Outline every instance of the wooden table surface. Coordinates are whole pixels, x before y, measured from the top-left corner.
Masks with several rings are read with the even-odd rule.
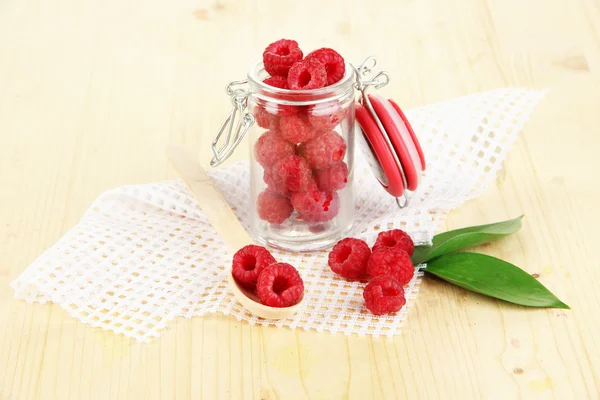
[[[0,0],[0,399],[299,398],[324,399],[414,398],[583,399],[600,397],[600,329],[599,262],[593,255],[593,240],[598,238],[600,190],[598,182],[600,110],[600,2],[596,0],[494,0],[284,1],[172,1]],[[159,181],[177,177],[164,154],[168,143],[183,143],[207,164],[210,140],[230,105],[222,90],[226,82],[243,77],[249,63],[257,59],[265,45],[281,37],[296,38],[306,50],[330,45],[354,61],[374,53],[393,75],[393,84],[385,90],[407,108],[478,91],[508,86],[549,87],[552,91],[536,110],[494,185],[482,196],[451,213],[445,228],[490,222],[525,213],[524,229],[517,235],[481,250],[522,266],[554,291],[572,310],[535,310],[512,306],[461,290],[436,280],[426,279],[404,334],[391,340],[256,327],[222,316],[175,320],[152,344],[143,344],[81,324],[56,305],[30,305],[13,299],[8,283],[67,231],[101,192],[119,185]]]

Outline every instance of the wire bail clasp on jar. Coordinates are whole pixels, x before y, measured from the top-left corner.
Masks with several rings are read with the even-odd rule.
[[[377,126],[381,132],[386,145],[390,150],[391,155],[403,181],[405,189],[408,185],[407,178],[399,158],[394,148],[390,138],[381,120],[374,109],[367,93],[370,88],[379,89],[385,87],[389,82],[391,78],[390,74],[386,71],[381,71],[374,75],[370,76],[377,64],[377,60],[374,56],[370,56],[363,61],[357,68],[351,65],[355,72],[356,79],[355,88],[360,92],[360,96],[359,100],[373,118]],[[409,197],[405,191],[400,197],[396,197],[396,202],[399,207],[403,208],[407,206],[409,202]],[[385,173],[380,165],[375,166],[370,164],[372,168],[377,168],[376,175],[385,177]],[[375,158],[374,154],[370,154]],[[373,151],[369,149],[367,151]]]
[[[210,163],[211,167],[216,167],[225,161],[229,157],[242,141],[249,129],[255,122],[254,116],[246,110],[248,98],[252,93],[241,86],[247,84],[247,80],[240,81],[232,81],[226,87],[226,93],[230,96],[233,106],[229,114],[221,126],[212,143],[212,147],[213,157]]]

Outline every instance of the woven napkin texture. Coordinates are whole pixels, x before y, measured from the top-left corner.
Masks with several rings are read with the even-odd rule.
[[[407,305],[395,315],[375,317],[365,309],[362,294],[364,284],[342,280],[328,269],[326,252],[303,254],[273,251],[278,260],[296,265],[305,283],[305,300],[297,315],[278,321],[263,320],[247,312],[234,298],[227,285],[231,257],[183,182],[177,181],[156,183],[121,187],[102,193],[77,224],[11,283],[17,298],[40,303],[55,302],[80,321],[145,342],[155,339],[173,318],[199,316],[219,312],[255,324],[374,336],[399,334],[417,297],[419,284],[423,275],[423,266],[418,267],[414,278],[406,288]],[[358,154],[355,165],[356,218],[353,235],[372,243],[381,230],[400,228],[409,232],[417,244],[427,244],[449,211],[481,193],[494,179],[511,147],[536,104],[543,98],[545,92],[522,89],[502,89],[467,96],[411,110],[407,115],[421,142],[428,164],[421,186],[411,197],[410,206],[401,210],[377,182],[363,157]],[[246,161],[211,171],[212,177],[243,224],[248,224],[249,167]]]

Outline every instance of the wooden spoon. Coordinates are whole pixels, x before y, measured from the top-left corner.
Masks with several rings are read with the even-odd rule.
[[[238,284],[229,272],[228,277],[229,285],[238,301],[250,312],[265,319],[281,319],[286,318],[296,313],[302,304],[304,296],[300,299],[300,302],[292,306],[279,308],[266,306],[260,303],[256,294],[246,289]]]
[[[173,165],[182,177],[211,224],[217,233],[232,253],[249,244],[253,243],[252,239],[243,227],[206,172],[198,162],[186,152],[182,146],[172,146],[167,149],[167,153]],[[281,319],[293,315],[302,305],[303,297],[297,305],[283,308],[270,307],[260,304],[255,294],[238,285],[230,271],[228,275],[229,285],[237,300],[250,312],[262,318],[269,319]]]

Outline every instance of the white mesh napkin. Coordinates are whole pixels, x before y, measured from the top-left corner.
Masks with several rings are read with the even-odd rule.
[[[274,251],[275,258],[297,266],[305,282],[305,300],[302,309],[293,317],[277,321],[263,320],[249,313],[236,301],[228,288],[226,279],[231,257],[182,181],[167,182],[120,187],[102,194],[74,227],[11,283],[17,298],[40,303],[51,301],[60,305],[74,317],[86,323],[146,342],[157,337],[170,320],[177,316],[189,317],[221,312],[253,324],[284,326],[322,331],[392,336],[399,333],[415,300],[422,273],[421,267],[406,289],[407,305],[394,316],[373,316],[364,307],[362,296],[363,284],[346,282],[332,273],[326,263],[326,252],[299,254]],[[399,210],[394,201],[378,184],[361,156],[357,156],[355,173],[356,221],[353,234],[372,243],[379,231],[395,227],[407,230],[418,244],[429,243],[436,228],[450,210],[481,193],[493,179],[532,110],[546,92],[519,89],[503,89],[468,96],[412,110],[407,115],[421,141],[428,163],[422,186],[413,194],[409,208]],[[249,182],[247,161],[211,171],[212,176],[241,221],[247,225],[248,208],[246,204]]]

